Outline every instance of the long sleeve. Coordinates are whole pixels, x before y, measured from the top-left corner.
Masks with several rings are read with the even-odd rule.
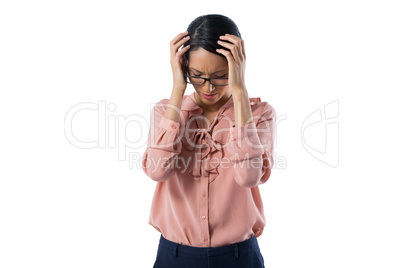
[[[147,146],[142,158],[142,168],[148,177],[155,181],[165,181],[169,179],[174,171],[176,156],[181,153],[182,143],[178,138],[180,131],[180,123],[165,117],[164,116],[168,103],[165,99],[158,102],[153,108],[151,115],[151,120]]]
[[[233,165],[235,181],[241,186],[250,188],[264,183],[269,179],[273,165],[273,149],[276,127],[276,113],[273,107],[267,103],[259,113],[257,123],[254,121],[244,126],[238,127],[232,127],[229,143],[227,150],[229,154],[229,158]]]

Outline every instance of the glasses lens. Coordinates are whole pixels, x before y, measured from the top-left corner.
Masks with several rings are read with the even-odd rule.
[[[214,78],[215,79],[211,79],[213,84],[219,86],[226,85],[228,83],[228,79]]]
[[[204,81],[205,80],[201,78],[191,77],[190,76],[189,81],[190,83],[195,84],[202,84]]]

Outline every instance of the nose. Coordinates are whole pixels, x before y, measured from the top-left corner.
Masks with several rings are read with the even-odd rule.
[[[210,94],[210,92],[214,90],[215,86],[213,85],[212,85],[211,81],[208,81],[206,80],[203,86],[204,87],[210,88],[209,89],[209,93],[208,94]]]

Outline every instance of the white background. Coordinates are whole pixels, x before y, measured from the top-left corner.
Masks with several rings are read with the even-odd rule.
[[[245,41],[247,59],[246,82],[250,97],[260,97],[276,109],[278,119],[275,148],[277,163],[268,182],[260,187],[267,223],[265,230],[258,240],[267,268],[317,267],[401,267],[402,238],[401,191],[401,121],[400,117],[402,60],[401,11],[398,1],[204,1],[200,2],[180,1],[2,1],[0,5],[0,112],[1,120],[0,143],[0,267],[86,267],[153,267],[160,235],[148,222],[150,207],[156,183],[142,172],[138,158],[144,152],[151,106],[161,99],[170,97],[172,81],[169,57],[169,42],[199,15],[216,13],[226,15],[236,22]],[[123,120],[116,131],[111,121],[98,131],[98,111],[85,110],[75,115],[72,126],[66,130],[65,119],[73,107],[84,103],[114,105],[116,110],[106,112],[110,120]],[[75,139],[88,142],[98,140],[98,133],[103,134],[116,132],[116,139],[111,137],[120,147],[108,141],[91,149],[85,149],[72,143],[65,131],[73,131]],[[331,103],[331,113],[336,116],[328,121],[325,117],[307,130],[304,124],[311,115]],[[191,94],[195,90],[189,86],[185,94]],[[313,157],[311,148],[318,150]]]

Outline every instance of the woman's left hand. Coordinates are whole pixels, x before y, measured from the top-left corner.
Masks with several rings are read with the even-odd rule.
[[[234,35],[228,34],[224,36],[220,36],[221,41],[219,39],[218,44],[230,50],[230,51],[223,49],[217,49],[217,52],[221,53],[227,58],[229,66],[229,88],[233,91],[240,90],[238,91],[246,90],[245,81],[245,76],[246,58],[245,51],[244,40]],[[231,43],[222,41],[223,40],[232,42]]]

